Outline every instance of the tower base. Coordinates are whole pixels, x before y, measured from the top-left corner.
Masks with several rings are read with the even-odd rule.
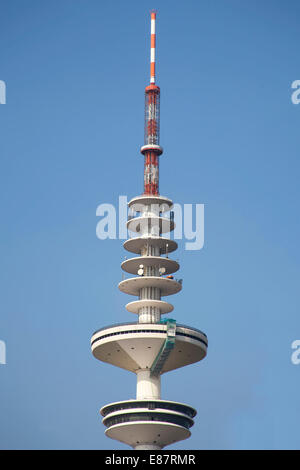
[[[103,423],[107,428],[105,434],[109,437],[128,445],[137,450],[156,449],[161,449],[168,445],[188,438],[191,434],[189,429],[194,423],[193,418],[196,414],[196,410],[185,404],[169,401],[153,399],[143,400],[131,400],[114,403],[107,405],[100,410],[103,417]]]

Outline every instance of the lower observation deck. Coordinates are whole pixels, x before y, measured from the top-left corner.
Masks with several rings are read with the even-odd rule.
[[[190,428],[194,423],[193,418],[196,414],[196,410],[189,406],[181,403],[163,400],[150,399],[148,400],[131,400],[113,403],[105,406],[100,410],[103,417],[103,424],[107,427],[106,434],[107,436],[127,444],[135,448],[146,444],[155,446],[162,448],[179,440],[185,439],[190,436]]]
[[[191,418],[195,417],[197,413],[195,409],[188,405],[182,403],[166,400],[150,399],[145,400],[129,400],[111,403],[101,408],[100,412],[103,417],[105,417],[109,414],[114,412],[119,411],[138,408],[146,408],[151,410],[158,409],[162,411],[165,410],[172,410],[186,415]]]
[[[167,336],[167,326],[163,323],[148,324],[140,323],[125,323],[103,328],[94,333],[91,340],[92,353],[97,359],[135,373],[142,369],[146,370],[151,369],[152,365],[160,350]],[[175,344],[167,359],[161,371],[163,373],[200,361],[206,356],[207,348],[207,338],[205,334],[197,329],[183,325],[177,324],[176,329]]]
[[[168,445],[173,444],[179,441],[189,438],[191,434],[190,430],[180,425],[167,422],[159,421],[140,420],[133,422],[126,422],[114,425],[105,430],[106,436],[112,439],[117,440],[132,447],[137,450],[146,448],[145,445],[148,445],[147,449],[161,449]]]

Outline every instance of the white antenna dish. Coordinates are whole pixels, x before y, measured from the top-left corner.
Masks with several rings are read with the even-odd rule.
[[[144,270],[141,268],[140,268],[137,273],[138,275],[142,276],[144,274]]]
[[[159,271],[161,275],[165,274],[166,270],[166,268],[165,267],[161,267],[159,270]]]

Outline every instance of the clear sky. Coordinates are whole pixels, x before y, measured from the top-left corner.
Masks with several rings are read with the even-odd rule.
[[[185,251],[182,244],[174,256],[180,259],[184,290],[170,301],[176,306],[171,317],[207,332],[209,343],[208,356],[204,361],[170,373],[162,377],[162,398],[192,404],[198,411],[191,438],[169,448],[196,449],[299,448],[300,366],[291,364],[291,343],[300,337],[299,292],[299,145],[300,105],[291,104],[291,83],[299,78],[299,2],[280,0],[153,1],[47,0],[1,0],[0,79],[5,81],[7,89],[6,105],[0,105],[1,199],[0,339],[7,344],[7,365],[0,365],[0,448],[21,449],[126,449],[124,445],[107,439],[97,410],[106,403],[135,397],[136,378],[133,374],[97,361],[90,352],[90,336],[95,330],[109,324],[136,320],[124,307],[131,298],[119,292],[117,285],[121,278],[120,263],[126,254],[120,240],[99,241],[96,236],[96,209],[99,203],[117,203],[119,195],[136,196],[142,192],[143,161],[138,149],[143,143],[144,86],[149,82],[149,10],[157,8],[157,82],[161,88],[161,143],[166,151],[161,158],[161,193],[180,203],[205,203],[205,245],[201,251]]]

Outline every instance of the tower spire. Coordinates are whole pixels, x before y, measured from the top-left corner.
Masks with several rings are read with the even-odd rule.
[[[141,152],[144,156],[144,195],[159,195],[159,157],[163,152],[163,148],[159,145],[160,131],[160,89],[155,83],[155,62],[156,40],[156,12],[152,11],[151,14],[151,37],[150,70],[150,85],[145,87],[145,112],[144,135],[144,144],[141,148]]]
[[[155,62],[156,42],[156,11],[152,11],[151,14],[151,42],[150,63],[150,84],[155,84]]]

